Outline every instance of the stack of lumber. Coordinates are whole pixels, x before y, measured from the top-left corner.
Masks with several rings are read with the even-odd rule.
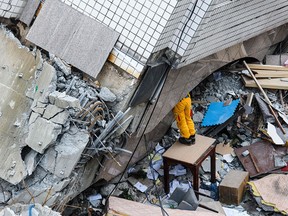
[[[288,67],[271,65],[250,64],[248,64],[249,67],[254,74],[262,88],[275,89],[281,89],[288,90]],[[256,87],[257,89],[257,85],[250,75],[242,75],[243,80],[246,87]]]

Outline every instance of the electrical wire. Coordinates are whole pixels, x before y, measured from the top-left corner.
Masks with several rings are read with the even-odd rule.
[[[105,207],[106,213],[108,209],[108,204],[109,198],[114,192],[117,188],[120,182],[127,170],[131,161],[135,154],[140,144],[142,139],[145,135],[146,134],[144,134],[148,126],[148,124],[146,124],[140,137],[138,140],[138,141],[135,148],[132,153],[120,177],[118,182],[116,184],[112,191],[109,194],[106,199]],[[156,105],[159,99],[159,97],[158,97],[149,117],[148,121],[146,122],[150,122],[151,119],[153,114],[156,107]],[[161,88],[160,92],[159,96],[160,95],[162,91],[168,76],[166,74],[163,86]],[[148,109],[151,105],[150,103],[147,103],[146,110],[145,108],[145,113],[147,113]],[[167,68],[165,73],[168,73],[171,67],[170,64],[168,68]],[[145,118],[144,117],[144,115],[143,115],[141,119]]]

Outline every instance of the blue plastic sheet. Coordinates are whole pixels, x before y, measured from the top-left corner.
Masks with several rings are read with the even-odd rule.
[[[204,118],[203,119],[201,126],[209,126],[218,125],[223,123],[231,117],[234,113],[238,105],[240,100],[238,98],[237,100],[233,100],[229,105],[225,106],[224,107],[224,102],[212,102],[209,106]]]

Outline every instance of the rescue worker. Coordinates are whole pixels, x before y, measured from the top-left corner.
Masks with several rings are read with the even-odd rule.
[[[179,127],[181,137],[179,138],[179,142],[183,144],[191,145],[195,143],[195,134],[196,132],[194,123],[192,119],[192,111],[191,107],[192,102],[190,94],[188,92],[188,95],[176,104],[174,108],[173,109],[174,116],[177,123],[178,129]]]

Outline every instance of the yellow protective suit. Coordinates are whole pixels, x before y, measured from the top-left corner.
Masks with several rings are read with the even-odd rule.
[[[191,103],[192,103],[190,95],[188,95],[188,96],[182,99],[181,101],[177,103],[173,109],[174,116],[176,120],[178,128],[179,128],[181,136],[187,139],[192,135],[195,135],[196,131],[195,132],[195,127],[194,123],[192,119],[192,114]]]

